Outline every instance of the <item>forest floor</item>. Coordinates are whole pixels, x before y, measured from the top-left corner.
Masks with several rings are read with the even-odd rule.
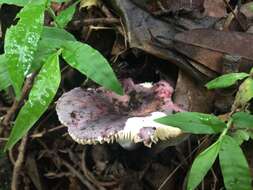
[[[229,113],[235,96],[235,88],[223,90],[209,91],[203,86],[206,82],[222,74],[241,71],[248,72],[253,65],[253,40],[251,36],[253,32],[253,2],[246,0],[241,1],[211,0],[162,0],[158,1],[122,0],[99,1],[94,0],[90,7],[77,5],[74,17],[66,28],[70,32],[80,41],[88,44],[103,54],[110,63],[119,80],[130,78],[137,84],[147,82],[155,83],[161,80],[165,80],[174,88],[173,102],[184,110],[205,113],[212,113],[221,117]],[[77,190],[81,189],[96,190],[179,190],[186,189],[187,175],[196,156],[207,147],[213,143],[216,137],[207,135],[190,135],[183,141],[174,146],[163,147],[160,143],[150,148],[140,144],[135,150],[126,150],[118,144],[82,145],[75,142],[69,135],[65,126],[60,123],[55,109],[56,101],[65,93],[76,87],[91,88],[98,87],[92,81],[86,80],[85,76],[67,66],[62,73],[62,82],[55,101],[27,135],[11,150],[0,158],[0,190],[10,189],[14,183],[18,190]],[[224,184],[219,165],[215,162],[198,189],[205,190],[223,189]],[[12,110],[15,103],[11,95],[0,91],[0,117],[3,118],[12,112],[11,121],[13,121],[19,109]],[[3,33],[14,21],[15,16],[19,8],[8,5],[2,5],[0,15]],[[252,171],[253,171],[253,144],[251,139],[242,145]],[[10,132],[10,126],[0,126],[0,145],[5,144]],[[58,14],[70,4],[58,3],[53,3],[51,8]],[[48,15],[45,22],[48,25],[52,24]]]

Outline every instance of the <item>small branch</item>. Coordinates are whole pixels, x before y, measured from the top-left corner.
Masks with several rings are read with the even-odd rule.
[[[104,13],[106,17],[111,18],[113,18],[114,17],[108,8],[103,4],[101,7],[102,12]]]
[[[89,19],[81,20],[73,21],[72,23],[74,26],[78,28],[78,27],[90,25],[96,25],[100,24],[105,25],[116,25],[120,24],[120,23],[119,19],[115,18],[93,18]]]
[[[10,107],[1,107],[0,110],[0,112],[7,112],[9,108]]]
[[[241,28],[245,31],[246,31],[246,29],[244,25],[243,25],[238,17],[235,13],[233,9],[230,4],[229,4],[227,0],[223,0],[223,1],[232,13],[234,17],[237,21]]]
[[[173,176],[179,168],[183,166],[184,163],[182,162],[166,177],[166,178],[161,184],[158,188],[158,190],[162,190],[163,188],[167,183]],[[208,138],[205,138],[197,147],[193,149],[191,153],[184,159],[185,161],[192,157],[193,154],[205,143],[206,143],[206,142]]]
[[[90,172],[86,166],[85,160],[86,158],[86,148],[83,150],[81,162],[81,167],[83,172],[87,179],[95,185],[98,189],[99,190],[105,190],[105,187],[110,187],[115,186],[119,183],[113,181],[111,182],[104,182],[98,181],[92,173],[93,172]]]
[[[34,139],[35,138],[40,138],[44,136],[46,134],[53,132],[57,130],[59,130],[63,128],[67,128],[65,126],[61,125],[59,126],[57,126],[51,129],[45,130],[39,133],[35,133],[29,136]]]
[[[13,117],[24,101],[28,94],[32,86],[34,78],[35,78],[36,74],[34,73],[28,78],[27,79],[22,90],[22,92],[21,96],[19,100],[15,100],[13,104],[6,114],[2,123],[4,126],[8,126]]]
[[[96,190],[96,189],[90,182],[86,180],[80,172],[79,172],[72,166],[67,162],[65,160],[61,159],[62,164],[66,167],[67,167],[69,171],[73,174],[85,185],[86,185],[86,187],[90,190]]]
[[[14,166],[11,185],[11,190],[16,190],[20,189],[18,187],[19,181],[19,177],[22,166],[22,164],[24,160],[25,151],[28,137],[28,135],[24,136],[19,147],[19,153],[16,161]]]

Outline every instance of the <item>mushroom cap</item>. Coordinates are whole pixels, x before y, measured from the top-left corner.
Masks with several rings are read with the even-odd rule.
[[[60,122],[68,127],[69,135],[77,142],[81,144],[94,144],[107,142],[108,143],[117,142],[123,145],[142,142],[145,145],[150,147],[152,143],[156,143],[160,140],[167,140],[173,142],[173,146],[175,143],[175,139],[183,137],[184,135],[180,129],[157,123],[153,121],[153,120],[171,113],[174,111],[181,111],[171,100],[173,89],[167,82],[161,81],[152,85],[151,83],[139,84],[135,84],[129,79],[123,81],[125,92],[125,96],[120,96],[103,88],[89,89],[76,88],[62,95],[62,96],[57,102],[56,109]]]

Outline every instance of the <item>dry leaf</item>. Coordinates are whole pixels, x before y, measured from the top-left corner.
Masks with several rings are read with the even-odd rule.
[[[95,6],[99,6],[100,2],[100,0],[81,0],[80,5],[80,9],[85,8],[86,9],[90,9],[90,8]]]

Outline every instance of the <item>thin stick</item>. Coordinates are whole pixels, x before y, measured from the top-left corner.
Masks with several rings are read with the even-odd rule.
[[[15,100],[13,104],[6,114],[2,123],[4,126],[8,126],[13,117],[17,111],[18,110],[25,99],[28,93],[32,87],[33,81],[36,75],[34,72],[30,77],[28,77],[24,85],[21,96],[19,100]]]
[[[19,153],[16,161],[14,167],[12,176],[11,189],[12,190],[18,190],[19,178],[20,173],[24,159],[24,158],[26,147],[28,136],[29,135],[25,135],[23,138],[19,147]]]
[[[246,30],[246,29],[242,23],[241,22],[237,15],[235,13],[233,9],[230,5],[227,0],[223,0],[223,1],[232,13],[235,18],[240,26],[245,32]]]
[[[105,25],[116,25],[120,24],[120,23],[119,19],[115,18],[92,18],[90,19],[80,20],[74,21],[72,22],[74,26],[79,27],[86,25],[86,26],[89,25],[96,25],[100,24]]]
[[[165,185],[171,178],[175,173],[183,164],[183,162],[181,162],[172,172],[163,182],[159,187],[158,190],[162,190],[162,189]],[[184,159],[186,160],[188,159],[198,150],[200,146],[204,144],[207,140],[209,138],[204,139],[191,153]]]
[[[101,7],[102,12],[106,15],[106,17],[110,18],[114,18],[113,14],[112,14],[108,8],[103,4]]]
[[[4,112],[8,111],[9,107],[1,107],[0,110],[0,112]]]
[[[61,159],[63,165],[68,168],[69,171],[73,174],[85,185],[86,185],[89,190],[96,190],[96,189],[89,181],[85,179],[81,173],[79,172],[67,162],[65,160]]]
[[[117,185],[117,182],[104,182],[98,181],[92,173],[93,172],[90,172],[86,166],[85,160],[86,156],[86,152],[85,154],[86,148],[83,150],[81,162],[81,167],[84,174],[87,178],[90,181],[100,190],[105,190],[105,187],[109,187]]]

